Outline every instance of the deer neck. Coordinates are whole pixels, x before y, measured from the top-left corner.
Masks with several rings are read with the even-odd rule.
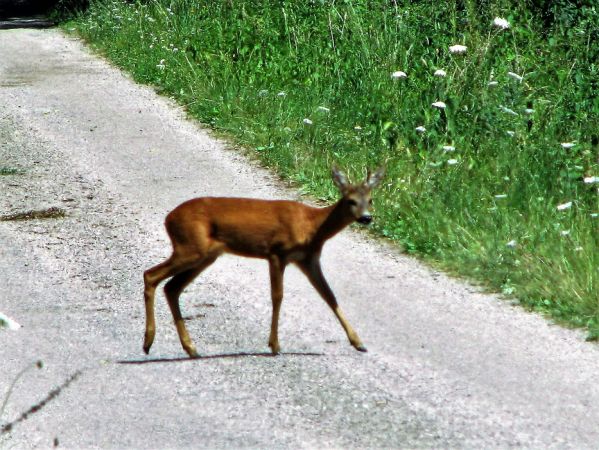
[[[318,246],[322,246],[326,241],[341,231],[353,222],[355,221],[354,217],[348,213],[343,203],[343,199],[328,207],[322,208],[319,215],[317,228],[314,236],[313,243]]]

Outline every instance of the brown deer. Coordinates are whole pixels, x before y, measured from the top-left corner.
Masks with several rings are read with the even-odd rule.
[[[269,263],[272,302],[273,307],[269,346],[273,354],[278,354],[280,350],[278,338],[278,320],[283,294],[283,277],[286,266],[290,263],[296,264],[331,308],[343,327],[351,344],[359,351],[367,351],[357,334],[350,325],[338,305],[336,299],[321,270],[320,257],[323,246],[326,241],[355,221],[364,224],[370,223],[371,190],[382,180],[385,171],[382,167],[373,173],[368,172],[366,179],[362,184],[352,185],[338,169],[333,168],[332,176],[343,197],[338,202],[327,207],[316,208],[295,201],[205,197],[190,200],[180,205],[167,215],[165,225],[173,247],[173,252],[168,260],[144,272],[146,320],[144,351],[148,353],[155,337],[154,299],[156,287],[165,279],[171,278],[165,286],[164,291],[171,310],[182,346],[190,357],[198,357],[197,351],[190,338],[180,311],[179,297],[184,288],[223,253],[266,259]]]

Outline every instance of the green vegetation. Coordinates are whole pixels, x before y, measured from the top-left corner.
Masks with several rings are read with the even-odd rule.
[[[519,299],[524,306],[545,312],[558,320],[589,329],[590,339],[599,336],[599,163],[598,159],[599,107],[599,10],[591,2],[585,7],[564,2],[539,2],[536,9],[521,2],[464,0],[459,2],[373,2],[353,0],[198,2],[194,0],[130,1],[92,1],[89,9],[64,27],[74,29],[98,50],[139,80],[178,100],[195,117],[252,150],[265,163],[315,196],[332,201],[336,194],[328,172],[335,162],[358,178],[369,167],[386,164],[387,176],[375,199],[377,233],[401,243],[406,250]],[[456,44],[467,46],[463,53],[449,51]]]
[[[10,167],[6,167],[0,166],[0,176],[13,175],[17,175],[25,173],[22,170]]]

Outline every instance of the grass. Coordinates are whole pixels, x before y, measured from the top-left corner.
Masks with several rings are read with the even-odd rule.
[[[334,200],[336,193],[328,172],[334,162],[358,178],[366,168],[386,164],[388,177],[375,196],[376,232],[401,244],[409,252],[520,300],[525,307],[543,312],[564,323],[587,328],[590,339],[599,336],[599,198],[596,179],[599,175],[599,97],[596,90],[599,77],[599,11],[591,3],[574,6],[564,1],[551,3],[547,12],[505,1],[452,2],[441,8],[431,0],[401,4],[360,0],[297,2],[157,0],[139,2],[92,1],[89,10],[64,24],[140,82],[149,84],[183,104],[192,115],[254,152],[262,161],[318,198]],[[496,16],[506,19],[511,26],[505,30],[491,24]],[[451,45],[466,45],[466,53],[451,53]],[[402,70],[406,78],[391,75]]]
[[[17,175],[23,174],[24,172],[23,170],[15,168],[10,167],[6,167],[0,166],[0,176]]]

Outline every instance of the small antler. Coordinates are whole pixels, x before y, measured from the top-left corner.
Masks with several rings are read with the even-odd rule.
[[[367,172],[367,175],[365,183],[368,188],[372,189],[378,185],[384,176],[385,172],[385,167],[381,166],[373,173],[371,173],[369,169]]]
[[[332,177],[334,182],[343,194],[344,193],[349,185],[347,178],[344,173],[343,174],[335,164],[332,168]]]

